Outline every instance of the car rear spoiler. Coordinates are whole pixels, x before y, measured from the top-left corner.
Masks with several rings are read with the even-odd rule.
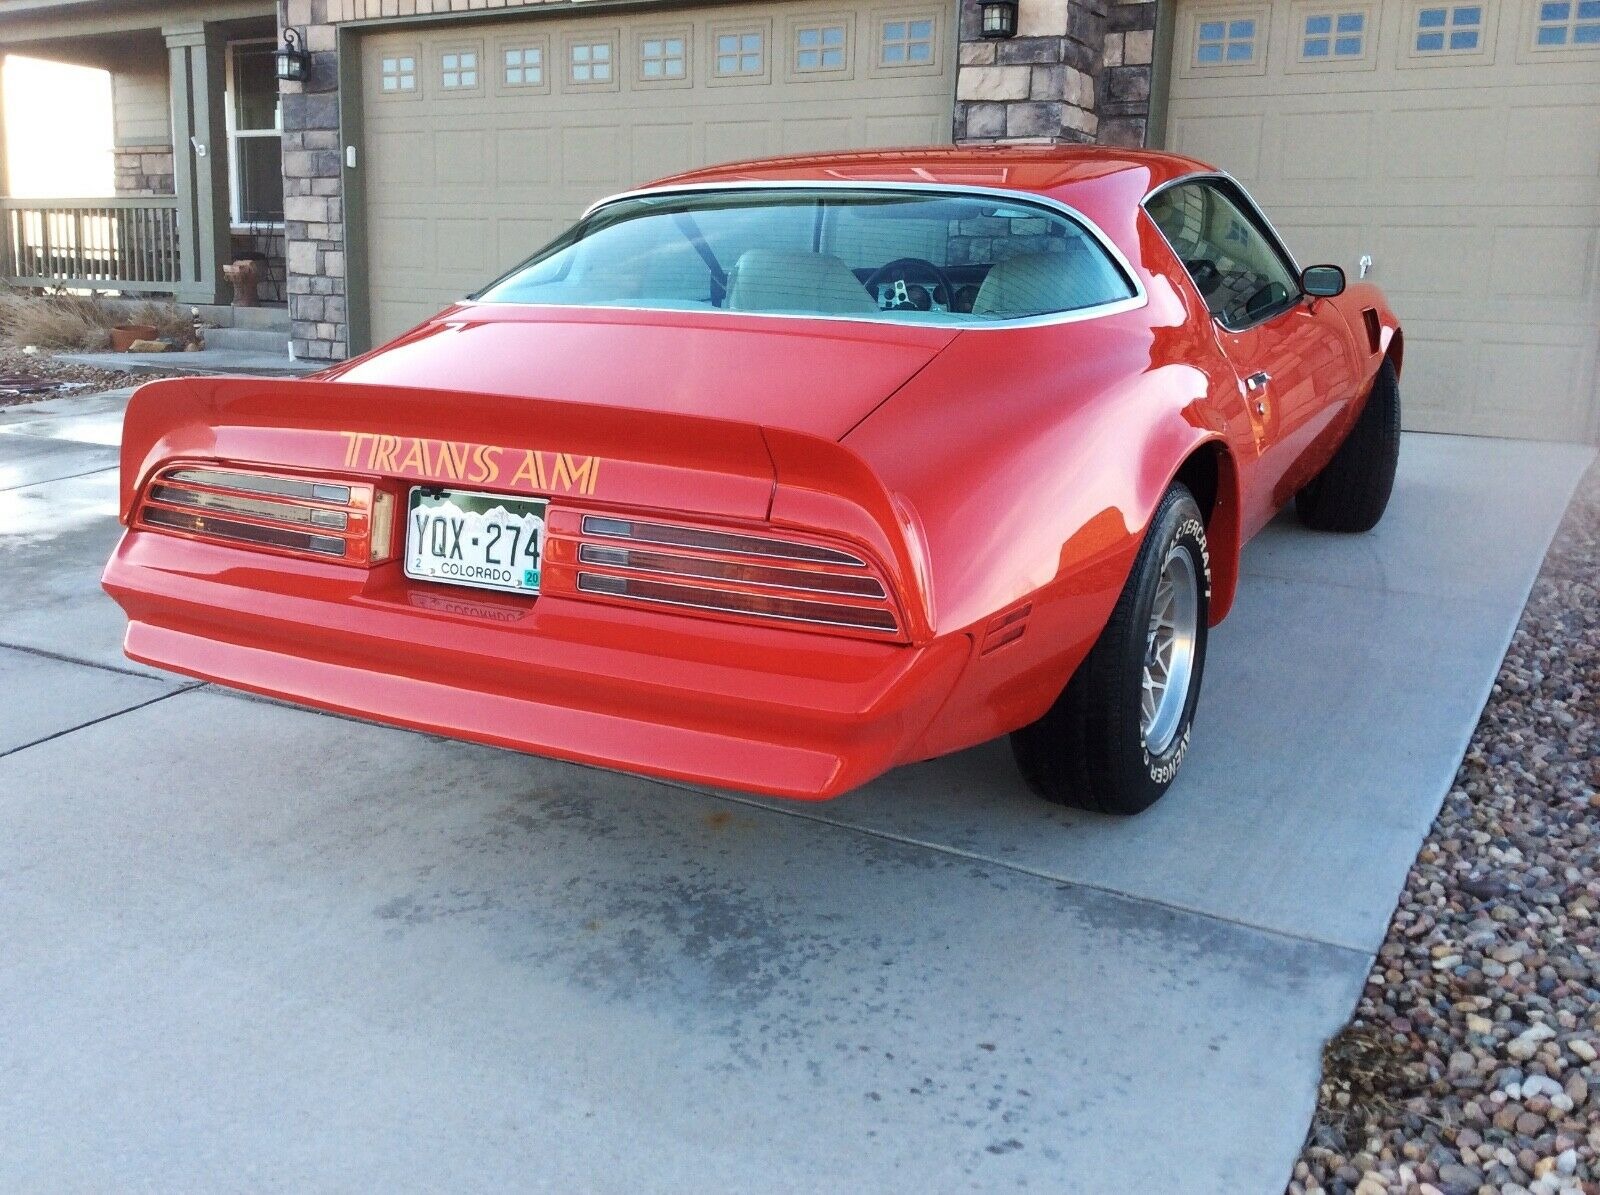
[[[208,462],[541,495],[569,505],[795,528],[852,542],[880,560],[901,597],[913,641],[931,634],[932,620],[920,526],[908,505],[889,493],[863,460],[833,440],[753,423],[548,399],[307,379],[179,378],[148,383],[135,391],[124,421],[119,515],[126,524],[140,492],[157,469],[179,461]]]

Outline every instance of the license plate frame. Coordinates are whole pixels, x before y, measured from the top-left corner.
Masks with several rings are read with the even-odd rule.
[[[402,568],[406,578],[433,583],[533,596],[540,592],[548,498],[517,496],[451,487],[416,486],[409,489]],[[530,534],[535,542],[531,556],[526,549]]]

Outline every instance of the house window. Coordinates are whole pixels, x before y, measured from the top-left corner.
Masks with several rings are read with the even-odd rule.
[[[1555,48],[1585,46],[1600,46],[1600,0],[1543,0],[1538,6],[1534,43],[1537,48]]]
[[[1361,58],[1365,50],[1366,15],[1364,11],[1314,13],[1305,17],[1300,55],[1303,60]]]
[[[578,42],[570,46],[570,79],[573,84],[608,83],[612,80],[612,45],[608,42]]]
[[[763,35],[757,31],[718,34],[716,38],[715,74],[726,77],[758,75],[764,73]]]
[[[1256,19],[1252,17],[1223,20],[1203,20],[1198,23],[1194,62],[1198,66],[1246,65],[1255,62],[1258,30]]]
[[[540,86],[543,82],[543,48],[535,46],[516,48],[509,48],[504,51],[504,82],[509,86]]]
[[[880,66],[892,66],[921,65],[931,63],[933,56],[934,22],[930,19],[885,21],[882,25],[880,43]]]
[[[226,125],[229,160],[231,218],[235,225],[282,223],[284,214],[281,134],[273,39],[229,43],[227,48]]]
[[[1480,50],[1483,34],[1484,8],[1475,4],[1456,6],[1425,6],[1417,10],[1414,37],[1414,48],[1417,53],[1424,54],[1476,53]]]
[[[381,61],[381,78],[380,87],[383,92],[411,92],[416,90],[416,59],[410,56],[384,57]]]
[[[441,56],[441,85],[446,90],[475,89],[478,84],[478,54],[472,51],[447,52]]]
[[[845,66],[846,27],[841,24],[798,26],[794,32],[794,65],[796,72],[807,73],[842,70]]]
[[[684,79],[686,75],[686,40],[679,36],[645,37],[640,42],[640,77],[647,81]]]

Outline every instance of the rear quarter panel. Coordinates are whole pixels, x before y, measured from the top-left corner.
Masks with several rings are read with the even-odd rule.
[[[1104,318],[1030,328],[967,331],[904,389],[865,419],[844,440],[918,516],[926,543],[930,615],[936,634],[965,632],[973,642],[973,660],[925,743],[928,756],[982,740],[1031,721],[1048,708],[1101,631],[1122,589],[1154,508],[1187,457],[1208,442],[1224,443],[1230,423],[1226,407],[1238,384],[1214,343],[1188,319],[1182,299],[1163,284],[1152,286],[1149,307]],[[988,652],[983,638],[991,623],[1025,606],[1025,632],[1014,642]],[[1213,553],[1237,558],[1224,515]],[[1237,490],[1218,503],[1237,511]]]

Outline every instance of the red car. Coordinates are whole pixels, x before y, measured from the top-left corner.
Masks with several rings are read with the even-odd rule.
[[[1107,147],[914,150],[780,159],[700,170],[602,201],[527,263],[386,346],[307,380],[173,379],[142,386],[128,408],[122,452],[121,538],[103,582],[130,618],[125,648],[132,659],[232,686],[431,732],[655,775],[801,798],[834,797],[897,764],[938,756],[1008,732],[1028,781],[1048,799],[1120,814],[1144,809],[1167,788],[1188,750],[1208,634],[1233,603],[1242,545],[1291,499],[1311,528],[1360,532],[1380,519],[1392,487],[1399,433],[1400,328],[1380,292],[1327,265],[1301,269],[1240,186],[1199,161]]]

